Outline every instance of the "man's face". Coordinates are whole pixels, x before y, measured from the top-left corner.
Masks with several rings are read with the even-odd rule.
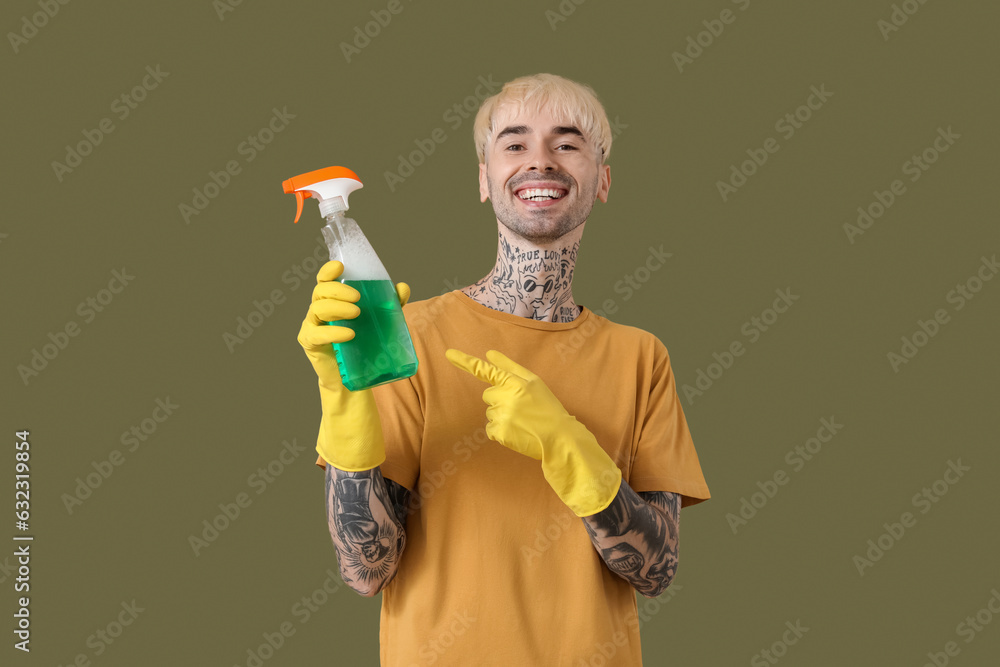
[[[491,199],[498,220],[509,229],[526,239],[539,243],[549,243],[573,230],[586,221],[596,199],[606,202],[610,183],[610,166],[600,164],[599,150],[568,121],[557,119],[544,110],[534,115],[523,114],[513,115],[508,107],[499,111],[496,135],[486,149],[486,164],[480,164],[480,186],[481,202]],[[534,200],[522,199],[525,188],[541,195]],[[554,191],[558,198],[548,198]]]

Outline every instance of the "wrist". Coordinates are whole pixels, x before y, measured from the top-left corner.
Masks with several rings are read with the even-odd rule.
[[[562,501],[580,517],[596,514],[611,504],[621,485],[622,473],[610,456],[606,453],[589,430],[572,416],[568,416],[570,420],[559,431],[553,442],[543,449],[542,467],[544,476]]]
[[[345,388],[340,392],[321,391],[322,414],[316,450],[327,463],[341,470],[355,472],[373,469],[383,463],[386,458],[383,434],[377,409],[370,389],[359,392],[351,392]]]

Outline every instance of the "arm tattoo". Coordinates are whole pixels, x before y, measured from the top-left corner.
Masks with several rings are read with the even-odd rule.
[[[409,505],[411,492],[405,487],[390,479],[384,478],[388,494],[392,500],[395,516],[405,529],[405,527],[410,509]]]
[[[611,571],[628,581],[645,597],[657,597],[669,586],[676,572],[678,559],[679,516],[681,495],[668,492],[636,492],[623,480],[618,494],[606,510],[583,518],[584,525],[596,549]]]
[[[395,575],[397,564],[405,545],[404,523],[397,518],[408,503],[408,491],[393,482],[397,489],[392,497],[379,469],[356,472],[343,471],[331,465],[326,466],[326,497],[329,528],[338,557],[341,572],[344,582],[356,584],[358,592],[381,590]]]

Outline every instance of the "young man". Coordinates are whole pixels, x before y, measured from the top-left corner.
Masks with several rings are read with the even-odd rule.
[[[474,125],[482,202],[490,198],[497,218],[498,252],[493,271],[473,285],[411,304],[407,285],[396,286],[421,367],[414,377],[354,393],[342,387],[329,343],[351,340],[353,331],[326,323],[358,316],[357,291],[336,281],[343,268],[337,261],[323,266],[299,340],[318,373],[323,411],[316,463],[326,469],[329,525],[344,581],[363,596],[383,592],[380,631],[382,665],[591,665],[642,665],[635,589],[648,598],[662,594],[677,571],[679,510],[710,497],[681,407],[666,348],[653,334],[613,322],[574,302],[572,280],[585,222],[597,198],[606,203],[610,186],[611,131],[603,108],[591,88],[550,74],[517,78],[483,103]]]

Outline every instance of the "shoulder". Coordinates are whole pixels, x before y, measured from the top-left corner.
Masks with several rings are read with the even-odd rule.
[[[458,296],[453,292],[447,292],[425,299],[409,302],[403,306],[403,312],[408,326],[419,329],[427,325],[433,324],[442,313],[460,307]]]
[[[446,292],[439,295],[424,299],[416,300],[412,300],[403,306],[403,310],[407,315],[421,313],[436,310],[453,305],[456,296],[450,292]]]
[[[581,325],[581,329],[601,330],[617,345],[627,345],[631,349],[636,351],[640,357],[649,361],[655,365],[659,365],[669,360],[669,356],[666,346],[657,335],[636,326],[615,322],[591,310],[589,314],[590,322],[585,322]]]

